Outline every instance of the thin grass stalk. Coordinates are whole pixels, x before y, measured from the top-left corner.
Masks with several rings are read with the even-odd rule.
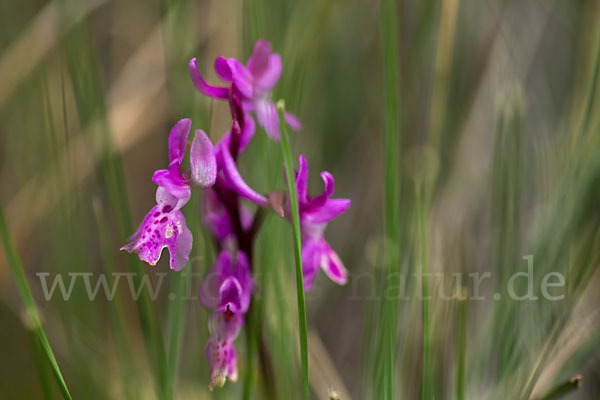
[[[296,270],[297,295],[299,326],[299,332],[304,395],[304,399],[308,400],[310,395],[309,389],[308,366],[308,351],[305,300],[302,268],[301,241],[300,223],[298,199],[293,167],[292,155],[290,146],[287,135],[287,128],[285,124],[284,109],[284,103],[281,99],[277,105],[279,114],[282,150],[284,159],[291,211],[291,217],[293,228],[293,239]]]
[[[571,316],[581,296],[590,282],[593,275],[598,267],[598,261],[600,257],[597,249],[600,248],[600,229],[596,228],[597,223],[592,225],[590,236],[584,235],[582,242],[592,244],[584,247],[579,255],[581,257],[574,260],[573,265],[591,265],[593,266],[582,274],[586,279],[579,280],[580,284],[570,290],[569,299],[567,306],[563,311],[551,328],[546,341],[542,347],[541,353],[537,359],[520,395],[521,399],[525,400],[530,398],[538,379],[542,372],[563,330]],[[590,257],[592,262],[586,263],[584,261],[589,261]]]
[[[431,383],[430,378],[431,374],[430,367],[430,319],[429,286],[429,268],[427,255],[428,251],[427,241],[428,237],[427,228],[427,209],[423,192],[423,182],[416,182],[415,200],[417,221],[417,244],[418,257],[420,268],[421,288],[422,351],[421,399],[427,400],[431,398]]]
[[[188,274],[185,272],[179,272],[171,274],[169,300],[170,300],[169,309],[167,352],[168,369],[165,394],[167,399],[174,399],[174,391],[183,334],[183,329],[185,325],[185,313],[186,309],[184,299],[187,286]]]
[[[115,297],[108,305],[110,321],[115,340],[117,356],[121,373],[120,375],[124,377],[132,368],[132,362],[131,358],[128,354],[132,346],[125,333],[127,331],[125,322],[126,318],[123,312],[124,309],[123,300],[118,291],[115,291]],[[100,249],[103,268],[109,276],[117,272],[116,264],[112,252],[114,245],[105,222],[105,216],[99,199],[93,198],[92,203],[100,244]],[[123,395],[127,398],[132,399],[136,397],[126,380],[122,378],[122,383],[124,387],[124,391]]]
[[[22,265],[11,238],[6,222],[2,206],[0,206],[0,233],[4,246],[9,265],[13,274],[17,288],[25,305],[27,314],[31,328],[39,343],[50,365],[64,399],[71,400],[70,393],[44,329],[33,297],[23,269]]]
[[[457,342],[456,347],[458,355],[457,363],[456,388],[456,400],[465,400],[465,371],[466,349],[467,326],[468,316],[468,294],[465,288],[463,289],[457,301],[456,334],[456,340]]]
[[[437,47],[435,61],[434,85],[433,87],[429,118],[429,127],[428,140],[433,148],[439,149],[440,145],[440,139],[444,126],[445,119],[448,106],[448,94],[451,82],[450,75],[452,65],[454,44],[455,40],[456,24],[459,7],[459,0],[444,0],[442,3],[437,42]]]
[[[34,356],[43,395],[45,400],[51,400],[55,399],[50,378],[48,372],[47,368],[47,364],[43,350],[34,332],[28,329],[28,333],[31,340],[32,347],[34,352]]]
[[[395,0],[382,0],[380,13],[382,30],[385,105],[384,114],[384,173],[385,177],[384,210],[384,231],[386,239],[384,252],[385,276],[385,285],[391,284],[394,271],[400,268],[398,255],[399,235],[398,207],[399,199],[399,170],[398,166],[400,137],[399,133],[398,100],[399,74],[397,12]],[[392,298],[386,299],[382,303],[381,325],[383,330],[381,334],[383,346],[379,347],[383,353],[377,352],[376,363],[383,368],[383,397],[390,400],[394,398],[396,353],[397,299]],[[376,397],[379,384],[375,383]]]

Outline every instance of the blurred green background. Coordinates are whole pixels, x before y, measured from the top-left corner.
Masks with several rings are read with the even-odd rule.
[[[271,391],[264,387],[257,349],[243,331],[236,343],[241,380],[209,393],[204,345],[208,336],[207,311],[193,298],[201,278],[169,271],[165,257],[153,268],[118,250],[154,203],[153,170],[166,167],[168,130],[180,118],[189,117],[216,142],[230,126],[228,105],[197,94],[186,71],[189,58],[198,57],[200,70],[210,84],[218,81],[211,65],[219,54],[246,60],[256,39],[266,38],[283,57],[283,75],[273,94],[303,121],[303,131],[292,135],[294,158],[303,153],[309,161],[312,193],[323,190],[317,173],[325,169],[335,175],[337,196],[353,199],[351,209],[331,223],[325,235],[350,272],[349,284],[339,288],[320,273],[307,298],[311,394],[316,399],[328,399],[333,389],[344,399],[386,398],[487,399],[541,398],[577,374],[583,375],[583,386],[566,394],[565,399],[596,399],[600,390],[600,323],[597,267],[600,262],[600,1],[384,0],[230,1],[149,0],[7,0],[0,2],[0,200],[52,346],[74,399],[265,398]],[[264,336],[274,365],[276,398],[302,398],[291,230],[286,222],[271,214],[259,236],[255,258],[259,288],[251,333]],[[0,399],[59,398],[60,394],[29,326],[6,257],[0,253]],[[135,272],[134,285],[147,276],[162,287],[154,301],[145,293],[135,302],[123,280],[112,302],[101,294],[91,302],[80,277],[68,302],[56,294],[47,302],[38,273],[46,273],[50,285],[56,274],[89,273],[94,287],[100,274]],[[244,177],[260,193],[285,188],[280,147],[259,131],[241,160]],[[534,255],[534,291],[538,296],[544,274],[559,271],[566,281],[561,301],[513,301],[506,296],[506,285],[513,273],[526,270],[526,255]],[[202,224],[199,192],[194,194],[187,220],[194,234],[193,259],[183,272],[203,274],[215,259],[211,241]],[[484,300],[418,300],[423,290],[474,293],[468,273],[492,273],[479,290]],[[428,271],[441,274],[464,273],[462,285],[450,279],[411,280],[412,273]],[[406,276],[406,301],[393,296],[402,276]],[[248,379],[248,364],[256,368]]]

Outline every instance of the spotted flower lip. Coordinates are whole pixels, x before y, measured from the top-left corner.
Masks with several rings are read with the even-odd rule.
[[[159,186],[156,193],[157,205],[153,207],[144,219],[135,234],[129,239],[130,243],[120,248],[131,253],[137,253],[140,259],[153,266],[158,262],[162,251],[166,246],[170,254],[170,269],[179,270],[187,264],[192,246],[192,235],[186,224],[184,215],[177,207],[181,206],[180,201],[169,193],[164,187]]]
[[[350,199],[335,199],[330,197],[334,194],[335,185],[334,178],[327,172],[322,172],[321,177],[324,183],[324,189],[322,193],[311,197],[307,191],[308,175],[308,165],[305,158],[302,154],[299,158],[299,169],[296,173],[296,183],[298,196],[301,230],[303,243],[302,248],[302,257],[303,273],[305,290],[309,290],[312,286],[318,269],[321,268],[335,283],[343,285],[347,280],[347,272],[337,253],[333,250],[324,238],[324,231],[329,222],[349,208],[351,203]]]
[[[191,119],[182,119],[172,128],[169,137],[169,169],[156,170],[152,179],[158,186],[156,193],[156,205],[148,213],[135,233],[121,249],[133,253],[137,253],[140,259],[152,265],[156,264],[160,258],[162,251],[166,246],[170,254],[170,269],[179,270],[187,264],[192,246],[192,235],[186,224],[185,218],[180,209],[189,201],[191,194],[191,184],[207,187],[213,185],[216,179],[216,160],[212,144],[203,131],[197,129],[190,151],[190,174],[184,174],[181,170],[181,165],[185,157],[189,132],[191,127]]]
[[[232,342],[215,337],[211,337],[207,342],[205,352],[208,359],[211,372],[211,377],[209,387],[211,391],[216,387],[223,387],[228,377],[231,382],[236,382],[238,378],[237,365],[237,358],[235,348],[232,343]]]
[[[276,141],[280,139],[279,124],[279,117],[275,103],[271,99],[271,93],[280,77],[282,68],[281,55],[272,52],[272,45],[264,39],[259,39],[255,44],[253,52],[246,65],[234,58],[218,57],[215,62],[215,70],[220,78],[225,82],[235,86],[242,96],[244,112],[255,112],[258,122],[272,139]],[[230,87],[213,86],[206,83],[199,72],[196,59],[194,57],[189,63],[189,70],[192,81],[197,90],[210,97],[222,99],[227,99],[231,92]],[[286,111],[284,115],[287,124],[294,130],[301,130],[301,124],[297,117]]]

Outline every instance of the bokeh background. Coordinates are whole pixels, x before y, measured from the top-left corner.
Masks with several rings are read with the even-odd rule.
[[[172,124],[188,116],[216,142],[231,123],[227,104],[205,98],[194,90],[187,71],[188,59],[197,56],[201,72],[211,84],[218,81],[211,65],[219,54],[246,60],[256,39],[265,37],[283,57],[283,74],[274,94],[302,119],[303,131],[292,134],[293,155],[305,154],[311,168],[311,190],[321,191],[318,171],[329,170],[336,179],[336,195],[352,199],[352,208],[329,225],[326,236],[350,270],[350,283],[339,288],[320,273],[307,297],[311,394],[325,400],[333,389],[344,399],[385,398],[414,399],[421,395],[423,336],[419,280],[406,280],[407,300],[392,300],[397,277],[423,271],[466,274],[463,282],[429,279],[429,290],[474,291],[467,273],[492,273],[481,287],[482,300],[429,301],[429,391],[437,399],[472,399],[539,398],[579,373],[584,385],[566,395],[567,399],[596,399],[600,391],[600,323],[597,267],[600,262],[600,1],[483,0],[403,1],[321,0],[292,1],[174,0],[5,0],[0,3],[0,200],[50,340],[74,399],[162,399],[161,388],[172,386],[175,398],[238,398],[247,389],[253,399],[267,396],[256,353],[254,377],[247,382],[248,341],[244,332],[236,342],[241,380],[209,393],[205,347],[208,314],[194,298],[168,297],[199,285],[199,278],[170,272],[165,257],[153,269],[117,250],[154,203],[153,171],[167,165],[167,136]],[[273,215],[268,218],[256,246],[259,291],[254,315],[273,360],[277,398],[301,398],[295,280],[289,224]],[[5,256],[0,257],[0,399],[59,398],[59,393],[30,330]],[[134,300],[122,281],[112,302],[101,295],[91,302],[81,281],[75,285],[70,300],[44,298],[39,273],[48,273],[48,281],[68,272],[93,273],[92,284],[101,273],[134,272],[162,285],[156,299]],[[280,147],[259,131],[241,161],[246,180],[260,192],[285,188]],[[514,272],[526,270],[524,256],[534,255],[536,294],[545,273],[558,271],[566,277],[563,300],[523,302],[493,299]],[[202,225],[199,191],[186,218],[195,235],[193,259],[185,270],[202,275],[215,259],[210,240]]]

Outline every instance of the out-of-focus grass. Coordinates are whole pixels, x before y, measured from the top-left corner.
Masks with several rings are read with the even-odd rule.
[[[199,3],[186,0],[82,2],[29,0],[0,2],[0,203],[6,206],[8,223],[60,368],[75,398],[238,398],[303,398],[291,227],[287,222],[268,214],[255,246],[256,291],[250,328],[236,341],[240,381],[209,393],[204,345],[208,335],[206,311],[193,299],[200,277],[174,273],[163,260],[154,269],[117,250],[154,201],[153,171],[167,165],[166,141],[170,125],[188,116],[216,142],[230,123],[227,106],[197,94],[187,76],[187,60],[198,56],[203,74],[213,83],[212,63],[218,54],[246,59],[256,38],[266,37],[283,57],[283,74],[274,94],[302,119],[304,130],[291,136],[293,159],[303,152],[311,165],[310,189],[319,192],[318,171],[329,170],[336,178],[336,196],[352,198],[352,209],[331,223],[325,235],[351,272],[346,287],[333,286],[320,272],[313,290],[306,295],[311,398],[328,398],[330,388],[357,398],[490,398],[536,398],[559,391],[577,373],[583,374],[583,385],[568,398],[592,398],[600,389],[597,378],[599,335],[597,266],[600,262],[600,124],[598,79],[600,68],[600,4],[594,0],[578,2],[357,1],[208,1]],[[4,257],[0,257],[1,337],[0,398],[60,395],[47,367],[20,324],[22,307]],[[146,292],[135,302],[122,284],[111,302],[100,296],[90,302],[83,284],[74,285],[71,300],[44,300],[38,272],[51,274],[92,273],[92,286],[100,273],[136,272],[135,284],[164,282],[156,301]],[[259,191],[284,190],[282,151],[260,129],[240,161],[245,178]],[[212,243],[201,222],[201,193],[194,193],[186,218],[194,234],[193,259],[183,272],[202,274],[213,264]],[[535,301],[512,301],[505,290],[512,275],[527,270],[527,255],[533,255]],[[543,300],[540,286],[549,271],[565,275],[564,300]],[[468,273],[492,273],[478,291],[487,300],[441,300],[438,291],[477,294]],[[259,340],[267,344],[275,373],[271,389],[264,386]],[[516,280],[518,294],[529,289],[525,280]],[[411,275],[420,271],[434,274],[421,281]],[[448,276],[463,272],[462,283]]]

